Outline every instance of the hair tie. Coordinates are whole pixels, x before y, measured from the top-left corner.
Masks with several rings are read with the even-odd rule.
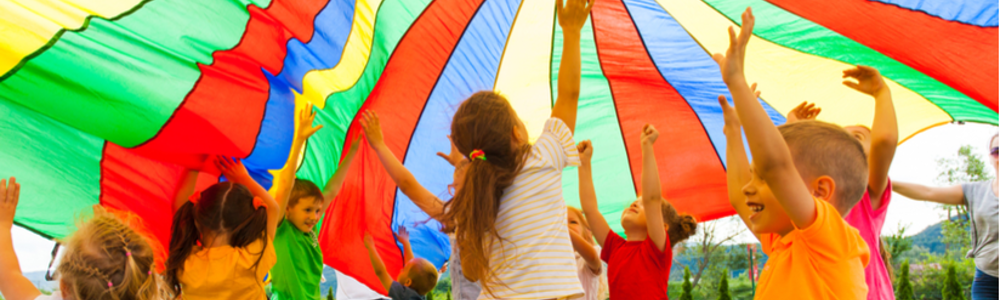
[[[113,287],[113,283],[110,281],[108,281],[108,287],[111,288]]]
[[[484,161],[486,161],[485,153],[482,150],[478,149],[474,149],[469,155],[469,156],[471,160],[480,159]]]
[[[258,209],[262,207],[266,208],[267,206],[263,199],[259,197],[254,197],[252,202],[254,207],[254,209]]]
[[[190,202],[193,204],[197,204],[200,200],[201,196],[200,193],[196,192],[195,192],[188,198],[189,202]]]

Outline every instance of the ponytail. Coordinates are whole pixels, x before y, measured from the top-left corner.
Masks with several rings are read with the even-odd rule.
[[[673,206],[673,205],[664,199],[661,208],[661,212],[664,222],[668,226],[667,233],[671,248],[672,246],[687,239],[696,233],[697,225],[697,220],[692,216],[688,214],[679,214]]]
[[[191,202],[187,202],[176,211],[173,218],[172,233],[169,248],[169,253],[164,274],[168,289],[172,291],[175,296],[179,296],[181,291],[179,279],[179,272],[181,271],[185,261],[200,240],[200,233],[195,223],[195,204]]]

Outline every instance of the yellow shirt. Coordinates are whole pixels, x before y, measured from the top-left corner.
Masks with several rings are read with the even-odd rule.
[[[762,250],[770,256],[760,276],[755,299],[866,299],[868,290],[865,278],[864,269],[869,261],[869,249],[857,230],[845,222],[832,205],[825,201],[814,198],[817,212],[817,217],[813,224],[807,228],[794,230],[784,237],[777,234],[765,234],[761,236]]]
[[[266,244],[261,239],[243,248],[235,248],[230,246],[206,248],[196,246],[185,262],[178,278],[181,284],[183,300],[209,299],[266,299],[264,278],[276,261],[276,257],[272,240],[268,240]]]

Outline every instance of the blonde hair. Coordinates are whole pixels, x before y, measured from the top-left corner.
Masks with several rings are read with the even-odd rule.
[[[584,229],[581,235],[583,238],[592,244],[596,244],[595,243],[593,235],[592,230],[587,220],[584,216],[581,210],[575,207],[571,206],[567,206],[568,213],[571,214],[576,215],[580,222],[582,228]]]
[[[156,252],[145,237],[132,228],[136,224],[128,224],[109,212],[95,212],[95,216],[88,221],[79,225],[77,230],[65,243],[66,251],[58,267],[60,281],[67,286],[68,292],[76,299],[144,300],[159,298],[159,287],[154,270]]]

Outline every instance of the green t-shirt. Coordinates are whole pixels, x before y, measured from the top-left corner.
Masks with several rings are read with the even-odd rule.
[[[316,235],[312,232],[306,233],[299,230],[290,222],[283,220],[278,227],[273,244],[277,255],[277,262],[271,270],[273,299],[321,299],[320,285],[323,267],[323,258]]]

